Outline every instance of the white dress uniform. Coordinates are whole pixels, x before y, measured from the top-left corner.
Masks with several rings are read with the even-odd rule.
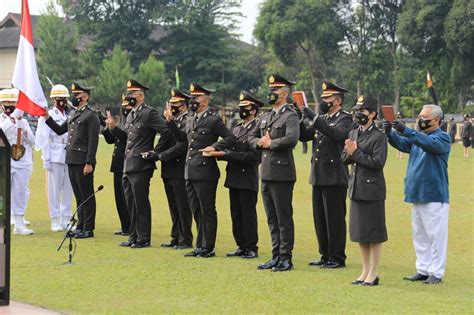
[[[65,148],[67,143],[68,133],[59,136],[49,128],[45,128],[49,142],[43,147],[42,156],[44,169],[47,170],[48,184],[48,193],[49,213],[51,220],[51,229],[54,231],[61,231],[66,228],[68,222],[71,216],[72,194],[72,189],[68,173],[68,168],[65,162],[66,151]],[[58,125],[62,125],[67,119],[67,114],[55,107],[48,111],[49,115]]]
[[[35,140],[34,134],[25,118],[18,119],[13,122],[11,118],[4,113],[0,113],[0,129],[2,129],[11,145],[16,144],[17,142],[17,129],[19,128],[23,129],[21,142],[25,149],[25,155],[18,161],[11,160],[11,211],[13,224],[15,225],[14,234],[32,234],[32,231],[25,228],[23,220],[28,202],[30,193],[28,186],[33,170],[33,148]],[[29,232],[21,233],[22,230]]]

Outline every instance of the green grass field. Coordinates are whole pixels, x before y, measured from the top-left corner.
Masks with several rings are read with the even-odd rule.
[[[220,179],[217,202],[219,224],[216,249],[217,257],[212,259],[184,258],[182,251],[160,248],[159,244],[169,240],[170,222],[166,199],[159,172],[152,179],[151,199],[153,214],[152,249],[134,250],[116,246],[125,238],[112,235],[119,225],[114,203],[112,177],[109,169],[112,147],[101,140],[95,177],[95,185],[103,184],[105,188],[97,197],[96,238],[79,241],[74,266],[62,266],[67,257],[67,247],[57,253],[56,248],[62,237],[60,233],[51,233],[45,193],[45,179],[39,152],[35,154],[35,169],[30,185],[31,195],[27,216],[35,232],[35,236],[13,236],[12,247],[11,298],[71,314],[200,313],[313,313],[317,312],[358,313],[366,312],[415,313],[473,313],[473,166],[473,157],[469,160],[462,159],[462,145],[455,144],[449,163],[451,205],[447,269],[443,285],[431,286],[403,281],[402,277],[414,273],[415,256],[411,240],[410,205],[403,202],[403,181],[407,159],[395,160],[395,151],[391,149],[385,169],[388,197],[386,205],[389,240],[384,246],[380,269],[381,285],[377,287],[353,286],[349,283],[358,276],[361,268],[358,245],[347,240],[347,268],[336,270],[323,270],[306,265],[309,261],[318,258],[316,238],[312,220],[311,199],[311,187],[308,183],[310,156],[301,154],[300,145],[295,151],[298,173],[298,179],[294,192],[295,247],[293,260],[295,268],[292,272],[274,273],[256,270],[256,264],[270,257],[270,237],[260,196],[258,205],[260,259],[225,258],[225,253],[236,248],[231,231],[231,223],[227,190],[223,186],[224,178]]]

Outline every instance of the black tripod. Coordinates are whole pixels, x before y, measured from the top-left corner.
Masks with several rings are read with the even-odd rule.
[[[75,253],[77,245],[74,239],[75,235],[76,234],[72,231],[78,220],[76,218],[76,212],[77,214],[79,208],[83,206],[88,200],[94,196],[97,192],[101,191],[104,187],[103,185],[100,185],[94,193],[92,194],[78,206],[73,214],[70,219],[67,228],[67,230],[62,241],[57,249],[58,252],[62,247],[67,237],[68,239],[69,237],[69,246],[68,261],[63,264],[66,265],[71,265],[73,264],[72,259]],[[73,249],[73,240],[74,242],[74,252]]]

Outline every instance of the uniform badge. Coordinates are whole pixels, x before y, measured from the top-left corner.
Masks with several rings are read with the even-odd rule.
[[[274,83],[275,81],[275,79],[273,75],[272,74],[269,78],[269,83]]]
[[[127,83],[127,86],[129,89],[132,85],[131,81],[129,80]]]
[[[194,85],[192,83],[190,86],[190,90],[192,93],[195,89]]]
[[[76,90],[76,87],[74,83],[73,83],[71,87],[72,90]]]
[[[323,90],[326,90],[327,88],[327,86],[325,82],[323,82],[322,87]]]
[[[239,100],[240,98],[240,101],[244,100],[244,96],[241,92],[240,96]]]
[[[362,96],[360,96],[358,100],[358,102],[363,102],[364,101],[364,97]]]
[[[174,88],[171,92],[171,96],[174,97],[176,94]]]

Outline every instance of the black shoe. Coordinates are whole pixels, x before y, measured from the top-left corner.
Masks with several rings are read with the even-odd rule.
[[[278,264],[278,257],[275,257],[266,262],[258,265],[257,268],[262,270],[271,269]]]
[[[438,284],[442,283],[442,279],[436,277],[432,275],[431,275],[424,281],[422,282],[425,284]]]
[[[257,258],[258,256],[258,252],[253,250],[246,250],[241,256],[242,258],[249,259]]]
[[[75,236],[81,233],[83,231],[81,230],[77,229],[73,232],[74,236]]]
[[[345,262],[338,262],[329,260],[323,265],[321,265],[321,268],[325,268],[332,269],[342,268],[345,267]]]
[[[373,280],[375,281],[369,282],[362,282],[362,286],[375,286],[379,285],[379,278],[378,276]]]
[[[185,249],[189,249],[193,247],[190,245],[176,245],[172,248],[179,250]]]
[[[136,249],[140,248],[144,248],[151,247],[151,246],[150,242],[138,242],[138,241],[134,243],[129,247],[132,248]]]
[[[229,257],[234,257],[243,256],[241,255],[245,254],[245,250],[244,250],[240,248],[239,247],[236,251],[227,253],[226,256]]]
[[[204,249],[200,252],[199,257],[204,258],[208,258],[215,257],[215,253],[214,249]]]
[[[124,236],[129,236],[129,233],[128,232],[118,231],[113,233],[115,234],[113,235]]]
[[[178,244],[171,242],[169,243],[162,243],[160,246],[164,248],[172,248],[176,246]]]
[[[293,266],[291,259],[282,259],[284,260],[280,260],[278,264],[271,269],[272,272],[280,272],[292,270]]]
[[[356,280],[351,283],[353,285],[361,285],[365,282],[362,280]]]
[[[81,232],[76,234],[75,237],[75,238],[79,239],[92,238],[94,237],[94,235],[93,231],[81,231]]]
[[[402,279],[414,282],[417,281],[424,281],[428,279],[429,277],[429,276],[418,273],[417,273],[414,275],[405,277]]]
[[[197,248],[192,251],[183,255],[186,257],[198,257],[202,251],[202,249],[201,248]]]
[[[317,260],[309,262],[309,264],[307,265],[312,266],[321,266],[327,263],[329,261],[325,260],[321,259],[322,260]]]
[[[121,242],[119,245],[119,246],[124,247],[131,247],[134,243],[134,241],[128,241],[124,242]]]

